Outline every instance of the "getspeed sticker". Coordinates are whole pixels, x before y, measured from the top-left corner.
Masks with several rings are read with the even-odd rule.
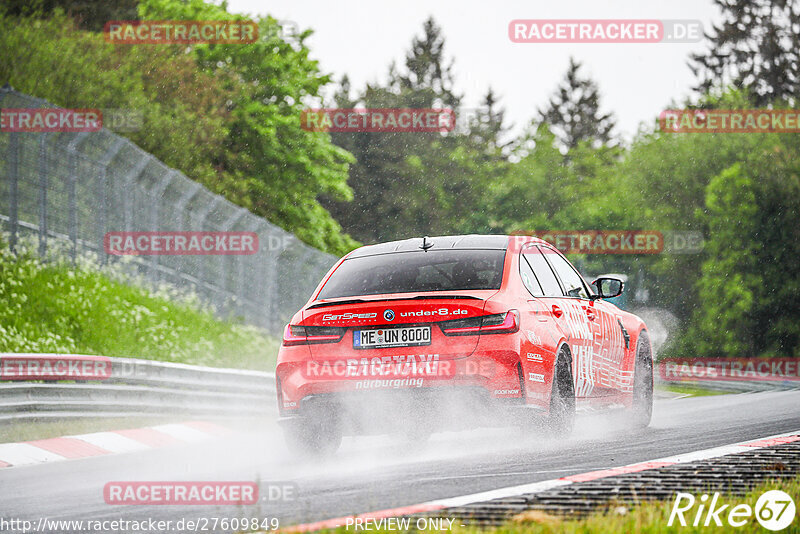
[[[339,320],[360,319],[369,319],[377,317],[377,313],[345,313],[340,315],[332,314],[327,314],[323,315],[322,321],[335,321]]]

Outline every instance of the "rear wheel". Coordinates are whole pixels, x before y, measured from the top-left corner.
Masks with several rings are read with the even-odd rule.
[[[631,411],[631,422],[634,427],[643,428],[648,426],[652,418],[653,396],[653,364],[650,341],[647,334],[644,330],[638,337],[634,373],[633,396]]]
[[[549,415],[546,421],[546,429],[549,434],[556,436],[567,436],[572,432],[575,416],[575,396],[570,357],[566,349],[562,348],[559,352],[555,366],[551,392]]]
[[[327,416],[323,413],[313,413],[288,423],[283,427],[285,441],[289,449],[293,452],[298,452],[304,455],[323,456],[335,453],[338,449],[342,440],[342,434],[340,426],[334,417]]]

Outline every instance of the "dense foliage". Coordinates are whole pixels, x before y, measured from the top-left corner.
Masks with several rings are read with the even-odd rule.
[[[261,39],[253,44],[142,45],[111,45],[99,33],[84,31],[58,9],[46,16],[37,11],[30,16],[4,15],[0,5],[0,84],[8,83],[17,90],[65,107],[140,110],[144,115],[143,128],[124,134],[140,147],[214,191],[294,233],[309,244],[334,253],[343,253],[356,245],[316,200],[320,194],[347,200],[352,194],[346,183],[348,164],[353,158],[321,134],[302,130],[298,119],[304,98],[316,96],[329,77],[320,73],[304,42],[310,32],[286,36],[275,19],[267,17],[258,20]],[[138,3],[141,18],[159,20],[195,19],[224,20],[235,18],[221,7],[199,1],[149,0]]]

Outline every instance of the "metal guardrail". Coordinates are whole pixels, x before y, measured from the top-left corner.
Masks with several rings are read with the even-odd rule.
[[[658,380],[658,384],[669,386],[686,386],[726,393],[743,393],[769,391],[780,391],[800,389],[800,382],[787,380],[785,381],[774,380],[770,381],[757,381],[753,380],[749,381],[691,380],[670,381]]]
[[[0,421],[28,421],[94,417],[129,417],[133,416],[166,417],[190,415],[216,418],[251,417],[269,414],[275,411],[275,377],[273,373],[215,368],[128,358],[107,358],[111,363],[110,377],[102,379],[31,380],[7,380],[0,372]],[[7,359],[45,359],[80,360],[94,357],[80,355],[0,353],[0,364]]]

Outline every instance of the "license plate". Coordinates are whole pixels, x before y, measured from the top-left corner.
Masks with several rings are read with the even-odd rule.
[[[419,326],[417,327],[406,327],[364,330],[354,330],[353,335],[353,347],[356,349],[377,348],[400,347],[431,345],[431,326]]]

